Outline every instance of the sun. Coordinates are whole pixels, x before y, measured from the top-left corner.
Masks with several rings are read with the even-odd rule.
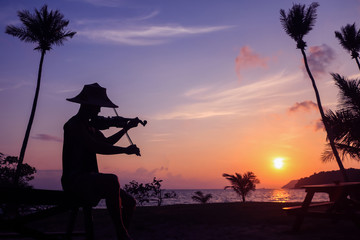
[[[278,157],[279,158],[275,158],[273,161],[274,167],[277,169],[282,169],[284,165],[284,158]]]

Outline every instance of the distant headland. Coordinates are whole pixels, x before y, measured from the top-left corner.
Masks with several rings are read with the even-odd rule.
[[[289,189],[300,188],[304,185],[324,184],[338,182],[342,182],[342,176],[340,170],[333,170],[335,171],[330,171],[315,173],[312,175],[308,177],[301,178],[297,180],[292,180],[281,188],[285,189]],[[360,182],[360,169],[348,168],[350,169],[346,169],[346,171],[350,181],[355,182]]]

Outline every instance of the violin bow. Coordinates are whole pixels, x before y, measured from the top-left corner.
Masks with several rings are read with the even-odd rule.
[[[127,131],[125,133],[131,145],[134,145]],[[119,117],[119,116],[115,108],[113,108],[114,111],[117,117]]]

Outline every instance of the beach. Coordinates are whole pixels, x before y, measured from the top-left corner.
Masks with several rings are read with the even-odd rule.
[[[232,203],[192,204],[162,206],[160,207],[138,207],[135,212],[132,224],[129,232],[134,240],[219,240],[257,239],[282,240],[299,239],[314,240],[322,239],[331,240],[348,239],[346,240],[359,239],[360,229],[355,226],[353,222],[346,220],[333,221],[332,219],[306,218],[300,232],[294,233],[290,230],[294,221],[294,216],[287,216],[281,208],[285,206],[294,205],[294,203],[247,202],[245,203],[238,202]],[[96,239],[106,240],[115,239],[115,232],[106,209],[95,209],[93,216]],[[34,223],[33,226],[44,231],[65,231],[68,214],[62,214],[62,215]],[[76,231],[83,231],[83,220],[80,212],[77,220]],[[81,235],[73,239],[85,239]]]

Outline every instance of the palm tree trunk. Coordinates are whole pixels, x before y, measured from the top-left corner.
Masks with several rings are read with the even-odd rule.
[[[355,57],[355,60],[360,71],[360,63],[358,57]]]
[[[31,112],[26,131],[25,135],[21,149],[18,163],[14,178],[14,186],[18,185],[23,161],[29,137],[36,110],[39,93],[42,71],[43,62],[46,50],[42,50],[41,52],[41,56],[39,65],[37,83]]]
[[[308,65],[306,54],[303,48],[301,48],[301,50],[307,72],[311,80],[315,93],[320,114],[325,127],[330,144],[331,147],[336,160],[344,179],[344,181],[348,182],[349,180],[347,176],[346,172],[334,143],[334,139],[331,128],[329,126],[327,121],[326,120],[325,115],[323,110],[319,93],[314,79]]]

